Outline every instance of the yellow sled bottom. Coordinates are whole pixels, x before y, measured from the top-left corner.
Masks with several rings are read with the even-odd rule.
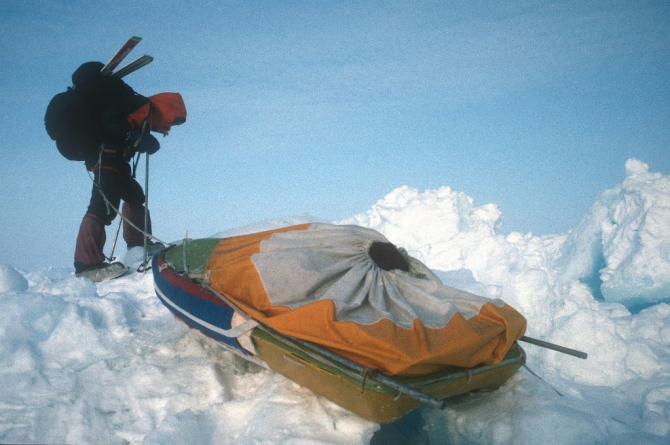
[[[420,401],[374,380],[374,375],[365,376],[341,364],[336,363],[313,351],[308,351],[301,346],[256,328],[251,335],[257,351],[257,357],[263,361],[274,371],[370,421],[377,423],[390,423],[402,417],[414,409],[422,405]],[[444,399],[474,391],[494,391],[513,375],[525,362],[525,352],[516,344],[499,364],[487,366],[483,365],[468,369],[452,367],[430,375],[415,377],[398,377],[393,380],[439,399]]]

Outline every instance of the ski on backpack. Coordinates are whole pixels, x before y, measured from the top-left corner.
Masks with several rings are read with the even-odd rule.
[[[154,58],[151,55],[144,55],[115,72],[111,74],[111,77],[120,79],[133,72],[152,62]]]
[[[114,70],[136,46],[140,42],[141,38],[140,37],[132,36],[125,43],[114,55],[106,65],[102,68],[101,73],[105,75],[111,74]]]

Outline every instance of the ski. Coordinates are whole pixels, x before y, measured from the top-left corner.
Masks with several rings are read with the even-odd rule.
[[[111,77],[116,78],[121,78],[139,69],[153,61],[153,57],[145,54],[139,58],[116,71],[111,74]]]
[[[118,262],[113,263],[107,263],[106,267],[102,267],[81,272],[75,273],[75,277],[88,279],[94,282],[100,282],[115,279],[123,276],[129,272],[130,268]]]
[[[114,55],[106,65],[102,68],[101,73],[105,75],[111,74],[114,70],[123,60],[135,47],[139,43],[141,39],[140,37],[132,36],[125,43]]]

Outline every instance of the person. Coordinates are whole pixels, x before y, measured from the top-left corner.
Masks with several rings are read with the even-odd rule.
[[[72,74],[73,89],[91,103],[101,117],[97,130],[102,140],[99,150],[90,152],[84,159],[86,168],[93,174],[93,183],[89,205],[81,222],[77,237],[74,258],[75,274],[98,282],[121,274],[128,269],[120,262],[107,262],[103,251],[106,240],[105,227],[111,225],[123,200],[123,237],[129,249],[144,245],[144,234],[131,225],[143,230],[145,226],[145,193],[134,177],[130,163],[136,153],[155,154],[161,145],[149,131],[148,116],[141,126],[133,126],[129,121],[129,115],[146,106],[149,100],[137,93],[123,81],[100,73],[104,65],[100,62],[86,62]],[[166,247],[161,244],[148,241],[148,252],[150,256]],[[150,217],[146,226],[151,235]]]

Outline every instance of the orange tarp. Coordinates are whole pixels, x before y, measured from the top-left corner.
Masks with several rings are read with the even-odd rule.
[[[345,272],[339,272],[335,278],[324,277],[322,289],[305,296],[306,302],[295,304],[274,304],[278,297],[267,294],[272,285],[268,275],[276,275],[290,281],[293,269],[282,269],[291,262],[279,261],[262,276],[258,269],[267,271],[269,266],[259,266],[258,255],[274,236],[281,244],[283,233],[293,239],[302,235],[311,236],[323,226],[306,224],[282,229],[223,239],[217,246],[205,267],[205,271],[210,271],[211,286],[229,298],[247,314],[282,333],[317,344],[366,367],[381,370],[389,375],[422,375],[437,371],[447,366],[471,367],[480,364],[497,364],[512,346],[524,333],[526,321],[516,310],[500,301],[489,300],[437,284],[436,291],[426,297],[437,298],[439,309],[452,305],[444,296],[454,295],[455,299],[462,302],[471,297],[475,303],[466,302],[465,306],[478,308],[469,318],[457,311],[446,311],[442,322],[436,322],[434,317],[427,323],[417,316],[411,323],[393,320],[393,309],[386,315],[371,318],[371,322],[360,322],[361,316],[338,316],[338,307],[342,305],[333,298],[316,298]],[[391,288],[390,293],[397,292],[397,288],[414,289],[417,275],[423,282],[430,273],[421,263],[410,257],[414,273],[395,271],[389,272],[366,265],[376,279]],[[327,241],[342,231],[339,226],[327,226],[323,239],[318,241],[318,255],[328,251]],[[282,251],[279,243],[279,255],[304,254],[296,248],[287,248]],[[344,257],[343,251],[336,242],[332,247],[338,257]],[[367,228],[362,234],[350,227],[355,236],[366,237],[371,231]],[[309,269],[311,265],[302,256],[296,262]],[[361,242],[357,240],[351,244],[357,249]],[[409,282],[397,284],[399,279]],[[407,306],[407,300],[400,304]]]

